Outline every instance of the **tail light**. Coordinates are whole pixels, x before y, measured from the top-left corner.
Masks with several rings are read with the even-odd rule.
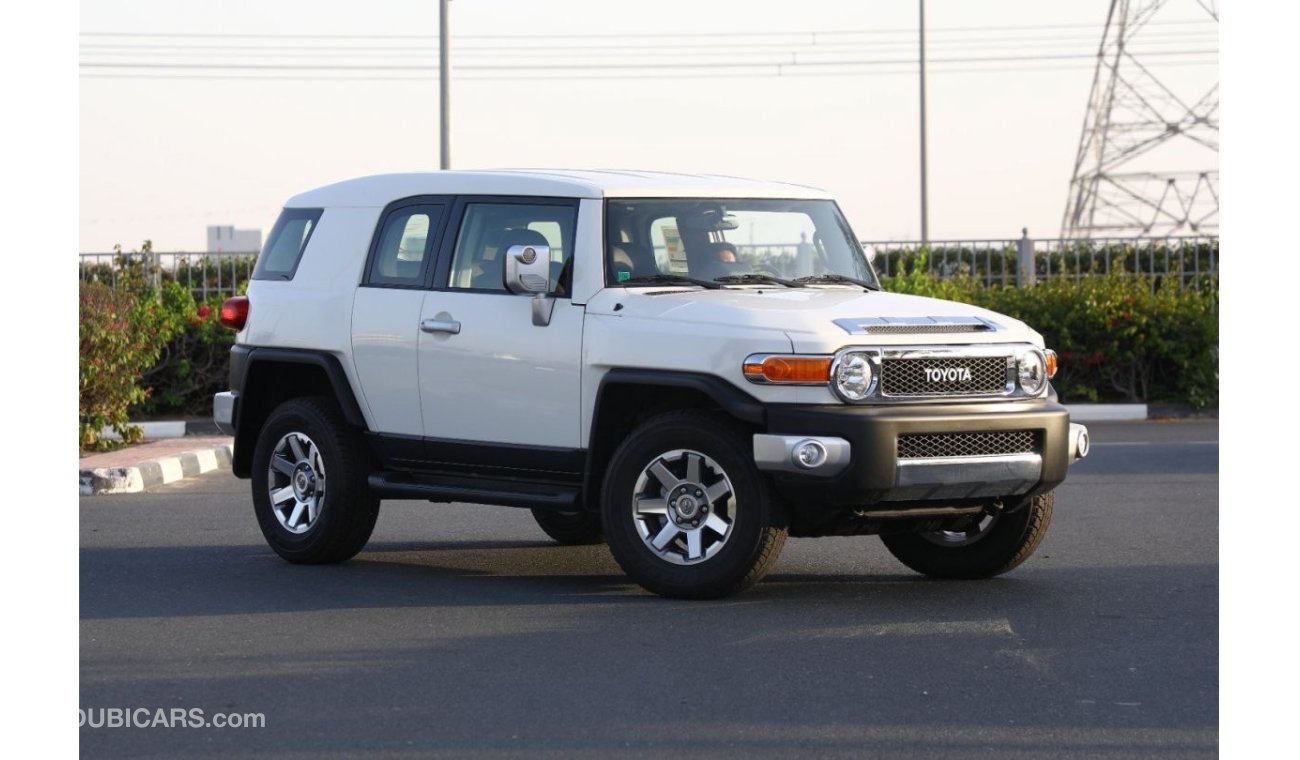
[[[237,331],[241,331],[246,323],[249,311],[249,300],[247,296],[236,296],[228,299],[222,304],[219,314],[219,320],[224,326]]]

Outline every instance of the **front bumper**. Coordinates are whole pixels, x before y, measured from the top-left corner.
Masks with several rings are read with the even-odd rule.
[[[1087,429],[1070,423],[1067,409],[1052,401],[1036,401],[914,406],[862,407],[819,405],[772,405],[767,408],[768,433],[755,436],[755,461],[761,469],[771,471],[779,492],[795,503],[854,508],[968,503],[979,500],[1026,496],[1049,491],[1064,480],[1069,463],[1086,452]],[[900,459],[898,438],[908,434],[990,433],[1024,431],[1033,433],[1034,451],[1002,454]],[[835,459],[827,469],[801,467],[788,457],[809,439],[836,449],[842,441],[845,456]]]

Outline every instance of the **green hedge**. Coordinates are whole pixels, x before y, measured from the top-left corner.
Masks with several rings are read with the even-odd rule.
[[[162,286],[166,311],[175,321],[176,328],[170,333],[155,363],[141,375],[141,382],[149,391],[146,397],[132,406],[131,415],[138,418],[149,418],[187,416],[206,416],[211,414],[213,394],[228,389],[228,356],[236,333],[221,325],[218,318],[220,308],[227,296],[212,296],[206,302],[196,301],[188,288],[179,283],[167,283]]]
[[[1179,288],[1176,280],[1163,280],[1153,291],[1148,277],[1118,272],[1077,281],[1062,279],[1043,282],[1032,288],[986,287],[968,276],[940,280],[924,272],[924,259],[909,272],[884,280],[885,289],[971,303],[1021,320],[1042,334],[1048,346],[1059,353],[1062,365],[1054,384],[1064,401],[1176,402],[1201,408],[1218,405],[1218,281],[1207,281],[1198,288]]]
[[[128,442],[139,441],[140,429],[130,426],[127,420],[152,417],[210,414],[212,393],[225,389],[229,350],[235,334],[218,324],[218,314],[222,297],[216,296],[204,303],[197,303],[188,288],[178,282],[165,282],[157,289],[152,284],[153,272],[136,261],[117,268],[115,286],[84,282],[80,283],[80,365],[79,444],[82,451],[109,448],[116,444],[99,435],[108,427]]]
[[[169,335],[160,304],[155,300],[127,290],[116,290],[100,283],[81,283],[79,293],[80,384],[79,389],[79,445],[82,450],[106,448],[113,444],[101,437],[101,430],[111,428],[129,443],[140,439],[140,429],[128,425],[130,407],[147,398],[147,390],[140,381],[143,372],[155,363]]]

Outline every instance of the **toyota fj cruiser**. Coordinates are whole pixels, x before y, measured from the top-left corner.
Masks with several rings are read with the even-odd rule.
[[[529,507],[543,532],[563,544],[607,541],[615,560],[641,586],[665,596],[719,597],[753,585],[774,564],[787,536],[879,534],[890,553],[919,573],[946,578],[989,578],[1019,565],[1040,545],[1051,518],[1054,488],[1088,448],[1087,430],[1069,421],[1050,384],[1057,360],[1038,334],[1018,320],[962,304],[882,292],[865,251],[830,196],[802,186],[664,173],[542,170],[405,174],[367,177],[313,190],[289,199],[259,258],[246,294],[223,305],[221,320],[239,332],[231,353],[230,390],[214,397],[215,422],[234,439],[234,473],[250,480],[254,511],[269,546],[292,563],[340,562],[364,548],[384,498]]]

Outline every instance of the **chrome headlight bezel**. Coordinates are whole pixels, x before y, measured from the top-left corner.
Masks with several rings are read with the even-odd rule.
[[[879,351],[850,349],[838,352],[832,361],[829,384],[832,391],[840,400],[852,404],[862,404],[872,400],[879,380]],[[842,374],[855,370],[865,375],[865,382],[846,390],[842,381]]]
[[[1042,350],[1036,348],[1020,352],[1017,358],[1017,382],[1024,393],[1030,396],[1038,396],[1047,388],[1048,382],[1046,358]]]

